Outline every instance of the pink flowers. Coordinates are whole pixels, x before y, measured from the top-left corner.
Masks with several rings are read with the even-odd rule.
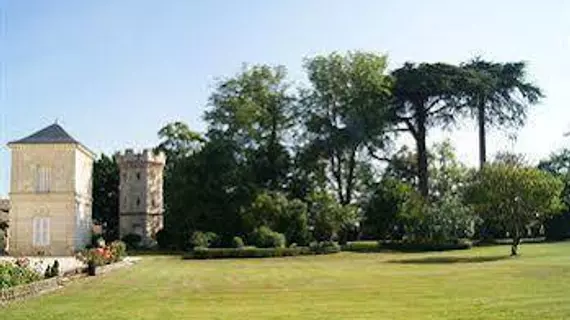
[[[19,267],[26,268],[30,265],[30,261],[29,258],[25,257],[19,257],[15,262],[15,264]]]

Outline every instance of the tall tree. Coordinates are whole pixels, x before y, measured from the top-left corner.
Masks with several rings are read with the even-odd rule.
[[[527,65],[523,62],[496,63],[476,58],[461,66],[470,74],[470,82],[466,90],[470,113],[472,117],[477,119],[479,134],[479,160],[481,169],[486,162],[486,129],[490,127],[497,127],[503,129],[516,129],[524,125],[526,120],[528,107],[537,103],[543,95],[541,89],[525,78]]]
[[[400,68],[395,70],[391,73],[395,79],[394,98],[394,105],[398,120],[404,125],[400,128],[395,129],[399,131],[408,131],[414,139],[416,144],[419,187],[420,193],[426,199],[429,193],[428,162],[428,153],[426,145],[427,132],[430,127],[441,126],[446,127],[456,123],[459,114],[458,110],[463,89],[467,80],[466,75],[459,67],[442,63],[423,63],[416,65],[409,62]]]
[[[158,136],[161,141],[155,150],[159,151],[163,151],[166,155],[169,163],[174,163],[177,159],[190,156],[194,151],[199,150],[202,145],[206,140],[202,135],[194,131],[192,131],[186,123],[179,121],[175,121],[166,125],[159,130]]]
[[[570,213],[568,209],[570,206],[570,149],[565,148],[553,153],[546,159],[539,162],[538,167],[539,169],[550,173],[560,178],[564,183],[564,187],[561,198],[566,206],[561,215],[556,215],[546,220],[544,224],[546,238],[553,240],[560,240],[570,238]]]
[[[286,70],[283,66],[274,67],[263,65],[256,65],[249,67],[244,67],[242,71],[234,77],[221,81],[210,98],[209,104],[210,108],[204,116],[209,125],[209,131],[232,141],[241,148],[239,157],[247,162],[253,179],[263,188],[279,189],[284,186],[290,161],[288,152],[284,146],[287,139],[288,130],[293,124],[293,105],[295,98],[289,89],[289,85],[286,81]]]
[[[101,157],[94,162],[93,173],[93,206],[92,208],[94,221],[103,225],[104,237],[108,240],[114,240],[119,238],[119,231],[119,169],[114,157],[109,157],[102,153]]]
[[[305,68],[311,85],[304,95],[299,109],[304,121],[306,147],[313,150],[326,165],[327,175],[337,195],[338,200],[344,205],[351,203],[358,188],[359,171],[364,167],[368,150],[384,149],[388,143],[387,133],[392,123],[391,109],[389,103],[392,82],[385,71],[387,60],[386,56],[362,52],[350,52],[345,55],[335,53],[325,56],[318,56],[305,60]]]

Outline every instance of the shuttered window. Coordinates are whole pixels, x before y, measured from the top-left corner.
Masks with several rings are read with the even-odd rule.
[[[49,168],[47,167],[43,167],[39,166],[37,167],[36,178],[36,191],[39,192],[49,192],[50,190],[50,178],[51,173]]]
[[[50,217],[35,217],[33,220],[33,230],[32,235],[33,239],[33,246],[48,246],[50,243]]]

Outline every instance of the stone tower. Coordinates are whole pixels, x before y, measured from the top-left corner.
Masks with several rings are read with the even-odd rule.
[[[163,171],[166,161],[166,157],[164,153],[155,154],[150,150],[146,149],[141,153],[134,153],[132,149],[128,149],[123,153],[117,153],[116,158],[120,171],[119,198],[119,223],[120,237],[130,234],[137,234],[141,236],[143,245],[151,245],[154,241],[155,235],[163,226]]]

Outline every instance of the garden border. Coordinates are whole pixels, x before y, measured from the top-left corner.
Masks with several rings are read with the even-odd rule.
[[[52,278],[44,279],[30,283],[9,288],[0,289],[0,307],[4,306],[14,301],[23,300],[49,293],[62,288],[70,282],[70,281],[89,277],[84,266],[67,272],[60,276]],[[127,257],[121,261],[107,265],[98,267],[97,270],[96,276],[102,275],[119,268],[130,266],[138,262],[141,258]]]

